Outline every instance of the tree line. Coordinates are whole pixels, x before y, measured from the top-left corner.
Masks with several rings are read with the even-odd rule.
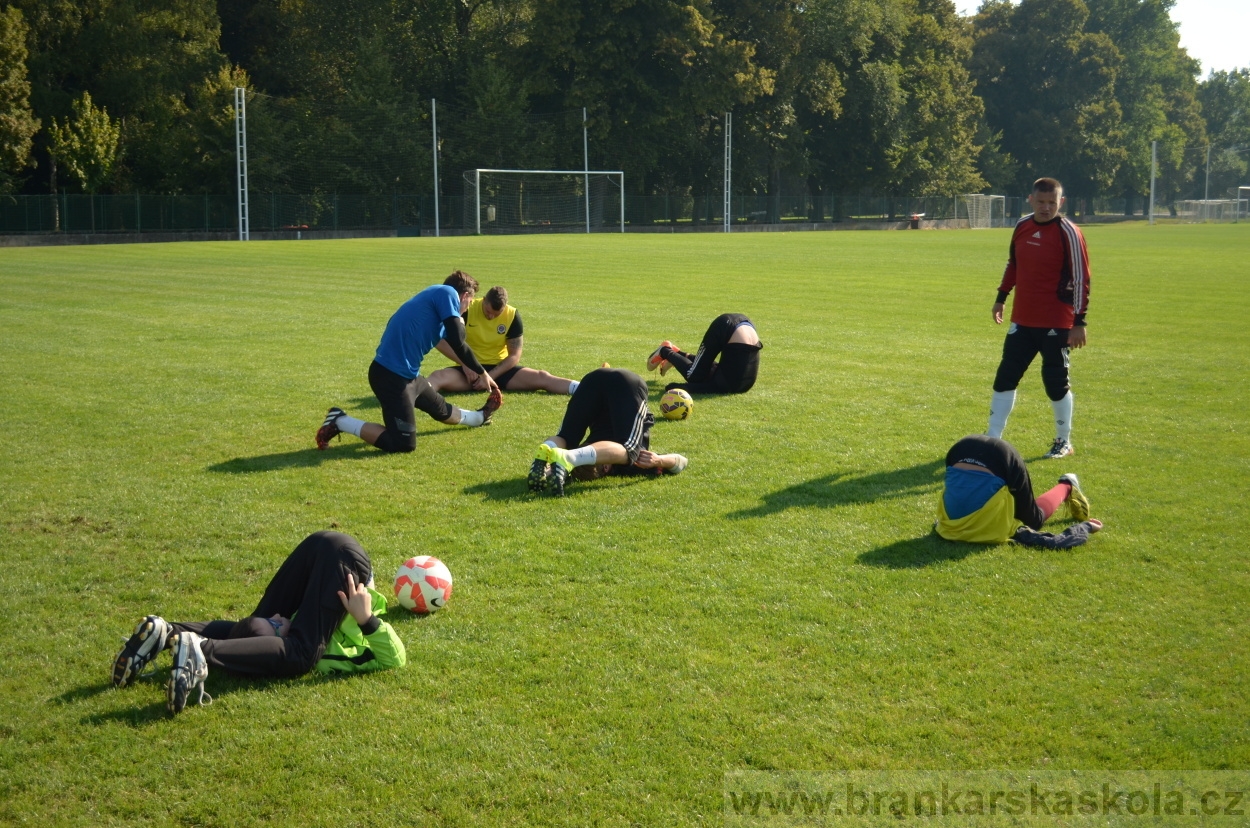
[[[866,192],[915,196],[974,192],[1021,193],[1043,173],[1064,179],[1071,196],[1141,197],[1150,191],[1151,142],[1156,142],[1163,196],[1185,193],[1207,172],[1207,158],[1192,148],[1214,146],[1212,196],[1245,182],[1250,145],[1250,69],[1199,76],[1199,65],[1182,50],[1167,0],[989,0],[971,18],[958,15],[951,0],[11,0],[0,9],[0,192],[231,193],[235,185],[234,87],[249,89],[249,161],[260,177],[252,186],[293,192],[309,186],[368,192],[428,192],[434,183],[428,166],[412,159],[430,156],[430,99],[438,100],[444,189],[455,194],[459,170],[484,166],[581,167],[583,110],[592,167],[623,169],[631,192],[711,195],[722,187],[724,112],[733,113],[734,191],[762,194],[800,186],[813,195]]]

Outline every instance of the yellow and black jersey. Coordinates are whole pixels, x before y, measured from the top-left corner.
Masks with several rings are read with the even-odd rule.
[[[523,329],[519,313],[515,307],[507,304],[499,315],[493,319],[487,319],[483,309],[485,298],[477,298],[472,301],[465,315],[466,341],[473,353],[483,365],[496,365],[508,357],[507,340],[522,337]]]

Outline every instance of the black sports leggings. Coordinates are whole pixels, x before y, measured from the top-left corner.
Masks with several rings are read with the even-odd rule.
[[[368,583],[371,577],[371,564],[367,554],[355,539],[343,533],[322,531],[308,536],[290,554],[269,583],[258,605],[250,616],[237,622],[220,621],[171,624],[175,631],[190,631],[206,637],[202,650],[209,664],[239,675],[281,677],[297,676],[309,672],[323,655],[329,639],[346,614],[337,593],[345,588],[349,572],[360,583]],[[292,620],[287,636],[277,637],[267,619],[276,614]]]
[[[758,378],[759,352],[763,346],[728,342],[735,330],[743,324],[751,325],[749,318],[742,314],[723,314],[713,320],[704,336],[698,351],[694,356],[676,349],[661,348],[661,357],[670,362],[686,379],[687,383],[670,383],[665,389],[679,388],[696,393],[730,394],[747,392]],[[720,356],[720,363],[715,361]]]

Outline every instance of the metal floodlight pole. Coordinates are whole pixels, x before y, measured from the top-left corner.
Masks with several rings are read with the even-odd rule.
[[[723,192],[723,232],[727,233],[731,232],[732,220],[732,166],[731,162],[732,144],[732,116],[731,112],[726,112],[724,118],[724,169]]]
[[[435,236],[439,238],[440,232],[439,205],[438,138],[436,108],[436,99],[431,98],[432,134],[433,148],[432,146],[434,191],[434,218]]]
[[[588,146],[587,123],[587,109],[583,106],[583,139],[584,161],[584,169],[586,172],[584,179],[585,191],[585,207],[586,231],[589,235],[591,231],[590,222],[590,202],[589,179]]]
[[[1149,225],[1155,224],[1155,198],[1156,178],[1157,156],[1157,141],[1152,141],[1151,181],[1150,192],[1149,219]]]
[[[236,170],[238,201],[238,219],[239,241],[250,240],[247,169],[246,115],[245,109],[246,97],[246,90],[240,86],[235,88],[236,159]]]
[[[1210,158],[1210,154],[1211,148],[1209,144],[1206,148],[1206,172],[1204,190],[1204,201],[1209,201]]]

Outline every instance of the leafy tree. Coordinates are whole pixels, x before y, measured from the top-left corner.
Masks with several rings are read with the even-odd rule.
[[[1212,72],[1200,85],[1198,96],[1206,122],[1209,139],[1212,145],[1210,193],[1213,198],[1236,197],[1236,186],[1250,184],[1250,69],[1235,69],[1231,71]]]
[[[804,44],[801,75],[818,77],[822,82],[799,87],[821,91],[820,97],[802,93],[796,102],[806,151],[809,182],[814,196],[823,191],[853,193],[864,190],[902,194],[952,193],[978,189],[985,183],[975,169],[978,148],[975,137],[982,110],[964,65],[971,48],[970,29],[947,0],[904,0],[867,4],[851,0],[826,0],[807,6],[801,18]]]
[[[27,27],[19,9],[10,7],[0,11],[0,192],[10,192],[14,186],[14,175],[34,164],[31,156],[32,138],[39,128],[39,122],[33,115],[29,104],[30,85],[27,79],[26,61],[28,56],[26,44]]]
[[[62,123],[53,118],[51,128],[52,153],[65,168],[77,178],[86,193],[97,193],[111,180],[118,155],[118,148],[122,127],[121,122],[110,119],[106,109],[94,106],[89,92],[84,92],[73,104],[74,117]]]
[[[1115,95],[1123,113],[1121,134],[1127,155],[1111,186],[1124,195],[1127,209],[1133,199],[1150,193],[1151,141],[1159,141],[1160,176],[1156,187],[1157,194],[1174,197],[1193,182],[1199,171],[1199,154],[1185,149],[1205,144],[1205,127],[1197,100],[1197,64],[1180,46],[1176,26],[1168,16],[1173,0],[1086,0],[1091,14],[1085,30],[1107,34],[1123,58],[1117,73]]]
[[[712,118],[773,89],[773,73],[754,63],[754,46],[726,34],[717,26],[718,18],[706,0],[537,0],[526,46],[517,53],[520,64],[529,68],[533,100],[545,109],[588,107],[595,155],[625,169],[628,186],[652,193],[690,187],[693,169],[706,166],[710,154],[706,140]]]
[[[966,65],[972,46],[969,26],[957,16],[950,0],[920,0],[910,11],[907,32],[898,57],[903,70],[902,83],[906,95],[901,140],[890,151],[892,191],[905,194],[936,195],[980,190],[986,183],[975,167],[979,148],[975,139],[984,104],[975,94]]]
[[[205,96],[205,89],[221,82],[228,64],[217,48],[219,27],[214,0],[10,0],[22,9],[29,23],[30,68],[32,109],[45,120],[70,118],[74,103],[84,91],[125,125],[121,143],[127,152],[117,160],[115,186],[150,191],[227,191],[230,179],[206,180],[207,171],[225,164],[203,165],[195,153],[218,141],[216,135],[206,144],[198,131],[215,116],[195,109],[204,105],[218,112],[228,93]]]
[[[1107,35],[1084,30],[1090,13],[1082,0],[1024,0],[1014,8],[1008,0],[988,0],[974,19],[975,39],[970,69],[986,108],[987,128],[1002,135],[1001,148],[1020,164],[1017,190],[1026,191],[1032,179],[1048,174],[1063,179],[1071,201],[1100,194],[1111,185],[1127,156],[1122,129],[1122,109],[1115,96],[1115,80],[1123,58]]]

